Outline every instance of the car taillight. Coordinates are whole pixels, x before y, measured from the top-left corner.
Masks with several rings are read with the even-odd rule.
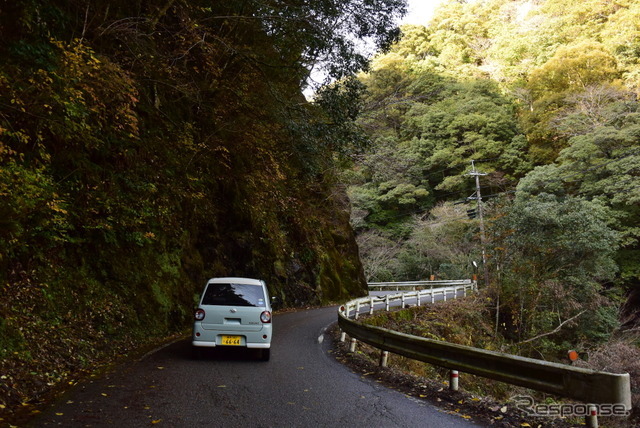
[[[265,311],[261,313],[260,318],[261,322],[264,323],[270,323],[271,321],[272,315],[271,317],[271,312],[267,311]]]
[[[203,309],[199,309],[195,312],[194,316],[195,320],[200,321],[204,319],[205,317],[205,312]]]

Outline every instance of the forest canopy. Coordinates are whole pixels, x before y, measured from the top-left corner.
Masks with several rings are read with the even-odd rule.
[[[455,279],[478,274],[490,289],[496,330],[517,342],[541,335],[542,339],[530,342],[536,352],[603,341],[619,326],[631,327],[636,317],[633,301],[640,288],[640,103],[640,5],[637,1],[479,0],[443,2],[429,23],[402,27],[402,38],[387,52],[376,57],[369,72],[359,77],[368,90],[359,122],[372,141],[371,148],[353,160],[352,167],[344,173],[353,205],[352,217],[368,280],[416,280],[434,277]],[[554,336],[546,337],[562,320],[577,319]],[[484,259],[487,275],[473,269],[473,263]],[[479,205],[475,176],[479,174],[482,200]],[[481,233],[479,215],[484,213],[485,234]]]

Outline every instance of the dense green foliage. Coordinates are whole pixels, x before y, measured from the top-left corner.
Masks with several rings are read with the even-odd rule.
[[[287,306],[322,303],[364,293],[364,279],[343,193],[336,185],[334,162],[363,141],[353,123],[358,110],[357,97],[362,85],[346,77],[365,66],[365,57],[357,52],[357,38],[370,38],[382,49],[394,40],[393,20],[404,10],[404,0],[317,0],[304,2],[151,0],[147,1],[27,0],[0,4],[0,293],[1,408],[32,400],[73,371],[189,326],[196,295],[209,276],[247,276],[263,278]],[[308,103],[301,94],[313,67],[325,67],[328,78],[345,78],[319,94],[316,103]]]
[[[559,352],[568,346],[587,347],[606,339],[619,324],[618,309],[624,294],[640,292],[640,203],[640,130],[638,123],[640,84],[640,4],[635,1],[600,2],[478,0],[468,2],[446,1],[426,26],[405,26],[401,40],[387,53],[377,57],[370,72],[360,78],[369,91],[360,121],[373,140],[372,149],[356,160],[345,176],[354,208],[352,222],[357,231],[367,275],[372,280],[417,280],[433,275],[453,279],[477,273],[483,279],[483,267],[474,272],[472,262],[481,262],[484,248],[496,332],[531,348],[522,352]],[[477,206],[472,161],[481,173],[485,234],[483,240],[478,221],[467,218]]]

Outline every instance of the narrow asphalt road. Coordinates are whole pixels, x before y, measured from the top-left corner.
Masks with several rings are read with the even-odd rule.
[[[275,316],[271,361],[259,362],[253,355],[234,349],[222,353],[220,348],[198,360],[191,359],[190,340],[177,342],[100,378],[79,385],[63,397],[56,405],[44,412],[31,426],[106,427],[250,427],[467,427],[476,425],[459,417],[442,412],[429,403],[410,398],[399,392],[388,389],[351,371],[332,357],[323,331],[336,320],[336,308],[323,308]]]

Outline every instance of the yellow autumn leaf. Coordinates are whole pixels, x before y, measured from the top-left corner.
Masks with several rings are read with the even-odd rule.
[[[524,427],[531,427],[531,425],[527,423],[522,423],[521,426]]]
[[[157,424],[161,422],[163,420],[161,419],[157,419],[159,420],[154,420],[150,422],[153,424]]]

